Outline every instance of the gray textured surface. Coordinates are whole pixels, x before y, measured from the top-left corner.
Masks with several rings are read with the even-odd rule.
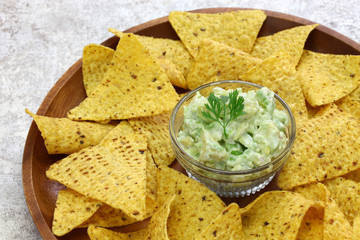
[[[257,8],[283,12],[309,19],[329,27],[351,38],[360,43],[360,1],[335,1],[325,0],[315,1],[293,0],[271,1],[266,0],[220,1],[197,1],[185,0],[181,1],[159,0],[154,1],[138,0],[109,1],[93,0],[58,0],[54,1],[38,0],[0,0],[0,176],[0,239],[41,239],[29,212],[23,195],[21,170],[23,150],[28,130],[32,120],[24,112],[25,107],[36,112],[43,99],[60,76],[77,60],[81,57],[83,47],[89,43],[99,43],[113,35],[106,31],[108,27],[112,27],[123,30],[155,18],[165,16],[172,10],[188,10],[213,7],[234,7]]]

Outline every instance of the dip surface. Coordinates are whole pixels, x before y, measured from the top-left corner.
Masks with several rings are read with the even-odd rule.
[[[277,109],[273,92],[264,87],[256,91],[250,91],[244,94],[241,88],[234,90],[227,90],[217,87],[213,89],[213,94],[217,97],[228,96],[230,92],[238,91],[238,98],[243,96],[243,114],[230,121],[225,128],[226,136],[225,136],[223,127],[218,121],[205,117],[203,112],[209,112],[205,105],[209,103],[208,99],[197,92],[191,101],[188,106],[184,107],[184,119],[181,129],[178,134],[178,140],[185,152],[193,158],[207,166],[218,169],[235,171],[240,170],[252,169],[265,164],[269,162],[283,151],[288,141],[285,130],[289,122],[286,112]],[[225,119],[229,118],[229,110],[226,114]],[[228,100],[225,104],[230,104]]]

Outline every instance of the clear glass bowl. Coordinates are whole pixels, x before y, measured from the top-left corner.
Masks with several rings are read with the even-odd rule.
[[[178,103],[173,110],[170,119],[169,127],[172,146],[174,150],[177,159],[181,165],[186,171],[190,177],[202,183],[220,196],[225,197],[239,197],[248,196],[257,192],[264,188],[271,181],[275,175],[282,167],[288,158],[290,154],[295,138],[296,129],[294,117],[289,107],[279,96],[275,94],[277,108],[286,112],[289,118],[289,124],[286,129],[285,133],[289,139],[286,147],[279,155],[270,162],[257,168],[247,170],[233,171],[215,169],[207,166],[194,159],[185,152],[178,141],[177,136],[183,121],[184,106],[188,105],[196,93],[198,92],[207,97],[214,87],[220,87],[224,89],[231,89],[242,88],[243,93],[252,90],[257,90],[262,87],[253,83],[236,80],[228,80],[210,83],[199,87],[186,94]]]

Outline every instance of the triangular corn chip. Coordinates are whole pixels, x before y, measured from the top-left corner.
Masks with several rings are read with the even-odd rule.
[[[262,59],[266,58],[272,55],[276,52],[280,50],[284,50],[288,52],[291,57],[291,62],[294,67],[297,65],[300,58],[303,52],[303,49],[307,38],[310,33],[318,24],[313,24],[315,25],[300,26],[284,30],[276,33],[272,35],[258,38],[256,40],[250,55]]]
[[[138,231],[126,233],[115,232],[113,231],[98,227],[93,226],[95,225],[90,225],[88,229],[88,233],[91,239],[95,240],[96,239],[127,239],[139,240],[148,239],[165,240],[169,239],[167,235],[167,223],[171,204],[176,196],[177,195],[173,195],[168,198],[164,204],[158,208],[158,209],[151,218],[147,227]]]
[[[300,82],[307,102],[312,106],[319,106],[334,102],[349,94],[359,86],[360,76],[360,70],[359,66],[360,62],[360,56],[350,55],[338,55],[319,53],[313,52],[305,49],[300,59],[297,69],[300,77]]]
[[[203,13],[195,13],[175,11],[170,12],[169,17],[169,21],[181,40],[190,52],[192,56],[196,56],[198,47],[202,39],[207,38],[223,43],[248,53],[250,52],[260,29],[263,23],[266,18],[266,14],[260,10],[240,10],[236,11],[211,14]]]
[[[193,89],[211,81],[222,80],[236,80],[243,74],[245,74],[248,70],[261,62],[261,60],[253,57],[248,54],[229,46],[207,39],[201,41],[199,47],[199,51],[194,60],[194,62],[187,77],[187,84],[189,89]]]
[[[342,110],[346,111],[354,116],[358,118],[360,118],[360,87],[359,87],[353,91],[353,92],[337,101],[336,103]]]
[[[298,81],[295,68],[292,63],[291,57],[285,50],[280,50],[267,58],[263,60],[263,62],[251,69],[245,74],[241,76],[241,80],[252,82],[268,88],[273,91],[277,94],[288,104],[292,111],[297,121],[303,118],[307,118],[307,110],[304,97],[302,91],[300,83]]]
[[[112,59],[114,54],[114,50],[105,46],[97,44],[90,44],[85,46],[83,50],[82,67],[83,81],[87,96],[94,90],[101,81],[112,63]]]
[[[127,215],[121,210],[112,208],[109,205],[103,204],[103,206],[89,219],[80,226],[78,227],[87,227],[93,225],[103,227],[117,227],[126,225],[139,221],[132,217]],[[147,151],[146,178],[146,217],[151,217],[156,209],[156,193],[157,189],[156,178],[156,170],[157,172],[156,166],[152,159],[150,151]]]
[[[340,177],[336,177],[338,178],[330,179],[323,182],[329,190],[331,196],[335,201],[339,207],[343,212],[347,220],[353,225],[355,217],[360,216],[360,183]]]
[[[315,205],[314,201],[307,200],[299,194],[285,191],[272,191],[270,192],[266,192],[261,195],[254,201],[244,208],[241,216],[242,220],[243,239],[252,239],[254,236],[258,239],[296,239],[297,234],[303,219],[306,213],[311,207]]]
[[[84,148],[98,144],[104,136],[114,128],[114,125],[108,124],[104,124],[85,122],[79,122],[70,120],[66,118],[56,118],[44,116],[37,115],[33,113],[26,109],[25,111],[33,118],[39,129],[44,140],[45,146],[49,154],[70,154],[80,150]]]
[[[358,216],[354,219],[353,228],[353,233],[352,240],[360,240],[360,216]]]
[[[147,36],[135,35],[138,39],[142,45],[144,45],[155,58],[164,58],[171,61],[175,65],[177,70],[185,77],[187,76],[193,60],[192,57],[181,41],[177,40],[158,38],[149,37]],[[117,30],[109,27],[109,31],[121,38],[127,34]]]
[[[105,228],[99,227],[93,226],[95,225],[90,225],[87,230],[87,232],[90,238],[90,240],[146,240],[149,234],[147,229],[143,229],[135,232],[128,233],[116,232]]]
[[[157,58],[156,61],[163,69],[170,81],[174,86],[180,87],[186,89],[187,89],[186,79],[185,78],[183,74],[176,68],[175,64],[171,62],[172,61],[166,58]]]
[[[205,229],[203,229],[201,233],[194,238],[198,240],[205,239],[241,239],[242,233],[241,212],[239,207],[236,203],[232,203],[224,209],[222,213],[215,218]]]
[[[125,119],[137,117],[156,115],[171,110],[177,102],[179,97],[166,75],[158,64],[156,64],[155,60],[143,46],[139,42],[134,35],[128,34],[120,40],[113,60],[114,64],[110,67],[102,81],[92,93],[78,106],[68,112],[68,118],[75,120],[83,120],[104,121],[114,119]]]
[[[168,198],[174,194],[178,194],[172,205],[168,221],[168,234],[170,239],[191,239],[209,224],[222,212],[225,207],[223,202],[216,194],[200,183],[171,168],[164,166],[160,166],[157,173],[158,185],[158,204],[161,206]]]
[[[346,239],[350,240],[352,235],[352,229],[350,224],[345,217],[343,212],[339,208],[335,201],[331,198],[330,193],[326,186],[319,182],[314,183],[300,186],[294,189],[294,191],[301,194],[306,198],[311,200],[320,202],[324,206],[323,227],[323,239]],[[322,234],[317,234],[318,236],[322,236]]]
[[[144,219],[146,215],[146,153],[146,137],[141,142],[139,134],[131,134],[124,137],[120,136],[114,144],[106,146],[114,149],[110,150],[102,146],[89,147],[69,156],[50,166],[49,170],[46,171],[46,175],[51,179],[55,180],[84,195],[103,202],[114,208],[122,210],[128,215],[138,220]]]
[[[155,162],[158,166],[163,165],[169,166],[175,159],[175,156],[171,144],[169,132],[169,124],[171,111],[165,113],[158,115],[148,117],[144,117],[140,118],[130,119],[129,122],[131,124],[135,131],[139,132],[140,131],[147,131],[151,133],[148,136],[148,146],[153,158]]]
[[[82,195],[70,189],[59,190],[52,224],[52,229],[53,233],[57,236],[62,236],[66,234],[72,230],[80,225],[88,219],[102,206],[101,202]]]
[[[332,104],[324,107],[319,111],[315,117],[301,124],[302,126],[297,129],[297,139],[292,149],[292,152],[288,160],[285,164],[278,178],[278,186],[283,189],[291,189],[298,186],[340,176],[360,168],[360,143],[358,140],[360,137],[360,121],[349,114],[340,110],[336,105]]]
[[[309,239],[316,240],[323,240],[324,230],[324,207],[322,206],[312,206],[306,213],[303,219],[302,220],[296,239],[299,240],[305,240]]]

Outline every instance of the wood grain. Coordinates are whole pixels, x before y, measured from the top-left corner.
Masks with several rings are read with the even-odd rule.
[[[33,122],[29,130],[25,146],[23,158],[23,186],[27,204],[34,221],[41,235],[45,239],[89,239],[86,233],[86,229],[77,229],[66,235],[60,238],[53,236],[51,229],[51,224],[58,190],[65,188],[60,184],[46,178],[45,172],[51,164],[64,157],[64,155],[48,155],[45,148],[43,140],[35,123]],[[65,117],[68,110],[78,105],[85,97],[85,92],[82,81],[82,75],[81,71],[82,63],[81,58],[64,73],[48,93],[38,110],[36,114],[54,117]],[[319,25],[310,35],[306,43],[305,48],[311,50],[325,53],[360,55],[360,45],[354,41],[324,26]],[[267,17],[260,31],[259,36],[264,36],[269,35],[281,30],[301,25],[313,24],[313,22],[297,17],[281,13],[270,11],[266,11]],[[129,29],[125,31],[147,36],[168,38],[173,39],[179,39],[168,21],[168,17],[162,17],[137,26]],[[239,10],[239,8],[213,8],[195,10],[192,12],[211,13],[224,12],[228,11]],[[250,197],[235,199],[224,199],[225,202],[237,201],[239,205],[244,206],[260,194],[257,194]],[[118,43],[118,38],[113,36],[101,44],[108,46],[114,49]],[[262,192],[277,188],[274,180],[269,186],[265,188]],[[133,230],[140,226],[134,225],[123,229],[124,231]],[[184,172],[179,164],[175,162],[172,167]]]

